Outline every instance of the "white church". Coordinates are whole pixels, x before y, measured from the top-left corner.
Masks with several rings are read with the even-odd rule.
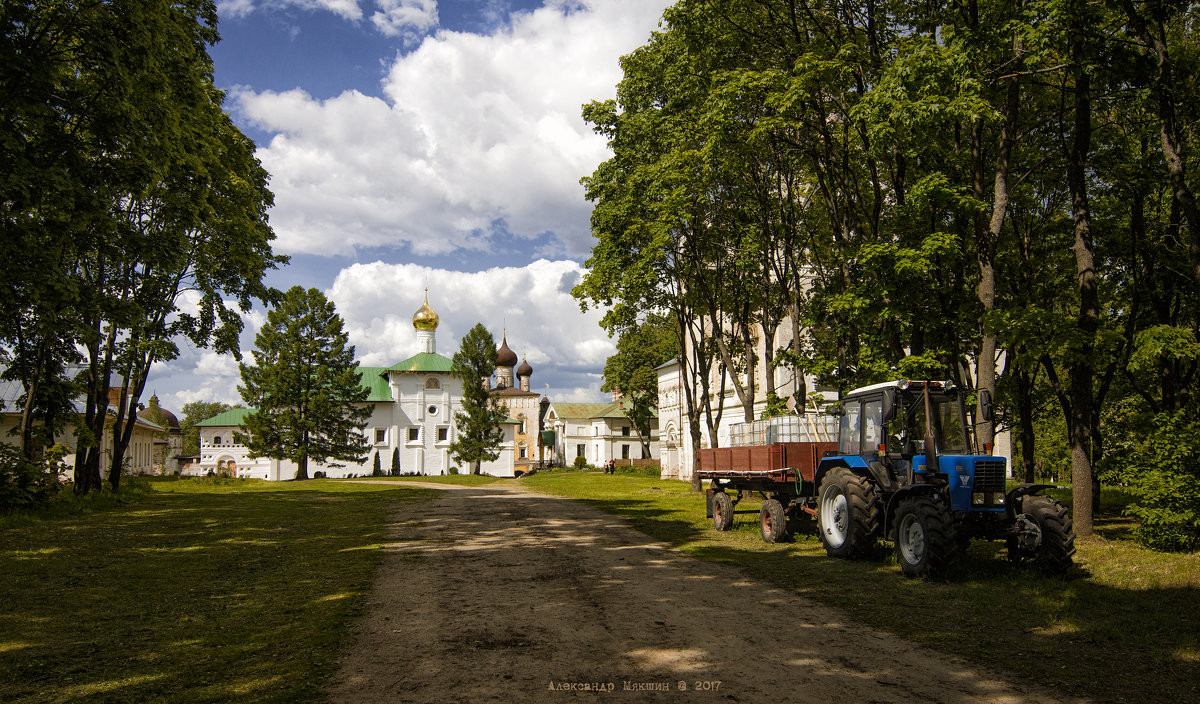
[[[309,460],[309,477],[321,471],[327,478],[372,475],[376,453],[383,473],[390,473],[393,455],[398,451],[400,474],[438,475],[470,472],[470,467],[456,464],[451,457],[450,444],[455,438],[454,414],[461,411],[463,380],[451,372],[452,360],[436,352],[436,332],[440,318],[430,306],[427,293],[425,301],[411,319],[418,338],[418,353],[389,367],[359,367],[361,382],[370,392],[365,402],[373,411],[364,431],[371,447],[364,463],[332,467]],[[192,466],[191,474],[214,473],[276,481],[296,478],[297,466],[289,460],[250,457],[248,449],[236,440],[235,434],[251,409],[235,409],[196,424],[200,432],[200,461]],[[522,421],[510,418],[502,425],[503,439],[498,459],[481,465],[481,473],[501,477],[516,476],[516,435]]]

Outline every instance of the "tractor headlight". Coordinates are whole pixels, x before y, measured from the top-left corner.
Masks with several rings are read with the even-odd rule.
[[[973,505],[985,505],[985,493],[973,493]]]
[[[997,492],[995,495],[995,505],[1005,505],[1006,495],[1002,492]]]

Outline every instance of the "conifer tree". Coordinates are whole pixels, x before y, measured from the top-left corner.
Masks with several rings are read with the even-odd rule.
[[[496,367],[496,345],[493,337],[481,323],[477,323],[464,337],[452,360],[452,371],[462,377],[464,384],[462,403],[463,413],[455,413],[457,433],[449,448],[456,462],[471,465],[473,474],[479,474],[481,462],[497,460],[503,436],[500,425],[507,416],[507,408],[493,404],[487,382]]]
[[[364,462],[368,443],[362,432],[372,411],[364,403],[369,390],[361,384],[353,347],[334,307],[318,289],[295,286],[286,293],[280,305],[269,312],[267,322],[256,337],[254,354],[257,365],[239,364],[244,386],[238,388],[244,401],[258,411],[247,417],[245,442],[252,455],[292,460],[298,465],[297,479],[308,479],[308,459],[335,466],[334,462]]]

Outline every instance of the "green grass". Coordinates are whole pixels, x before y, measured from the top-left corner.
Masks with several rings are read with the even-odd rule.
[[[480,475],[460,474],[458,475],[416,476],[411,475],[395,477],[365,477],[361,479],[380,480],[402,482],[409,481],[470,486],[482,486],[500,481],[511,481],[487,475]]]
[[[398,501],[425,500],[435,492],[403,485],[405,479],[483,486],[497,479],[460,475],[402,478],[374,485],[331,479],[281,483],[218,479],[127,482],[127,492],[61,500],[40,515],[0,519],[0,702],[285,702],[318,700],[381,557],[387,511]],[[1126,539],[1130,522],[1120,514],[1122,494],[1106,494],[1095,537],[1078,540],[1080,566],[1066,578],[1050,578],[1008,565],[994,544],[976,544],[955,573],[940,581],[907,581],[889,556],[857,562],[827,559],[809,523],[796,526],[794,542],[772,546],[760,542],[755,515],[739,515],[733,530],[718,534],[704,516],[704,499],[683,484],[621,469],[615,477],[595,472],[544,472],[518,481],[524,487],[583,500],[631,520],[639,529],[695,557],[741,566],[747,574],[842,609],[858,620],[993,668],[1106,703],[1200,701],[1200,555],[1166,555],[1141,548]],[[729,604],[754,619],[754,604]]]
[[[810,520],[794,526],[794,541],[783,545],[765,545],[758,536],[757,513],[738,516],[733,530],[718,534],[704,515],[704,495],[691,492],[686,484],[627,474],[608,476],[595,472],[538,474],[522,480],[529,488],[582,500],[609,512],[625,516],[639,529],[694,557],[740,566],[749,575],[841,609],[863,622],[945,652],[1076,695],[1114,703],[1174,703],[1200,700],[1200,554],[1174,555],[1153,552],[1125,539],[1130,522],[1121,515],[1122,496],[1105,493],[1095,536],[1077,540],[1077,566],[1067,577],[1051,578],[1008,564],[1000,544],[976,543],[954,572],[941,580],[906,580],[888,551],[875,560],[849,561],[827,558]],[[754,604],[732,603],[729,608],[745,609],[748,618],[754,618]],[[757,504],[745,502],[737,508],[757,510]]]
[[[381,553],[387,511],[397,501],[423,499],[435,492],[411,487],[318,480],[295,483],[271,483],[249,480],[160,480],[139,492],[75,502],[75,508],[50,510],[45,518],[16,518],[0,529],[0,604],[0,702],[288,702],[317,700],[323,680],[332,672],[349,623],[359,611]]]

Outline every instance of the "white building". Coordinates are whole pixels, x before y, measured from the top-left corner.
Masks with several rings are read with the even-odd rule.
[[[684,384],[690,384],[693,399],[700,399],[704,393],[700,380],[692,373],[686,380],[679,360],[673,360],[658,367],[658,408],[661,433],[661,465],[663,479],[691,480],[694,466],[694,454]],[[700,448],[729,446],[731,426],[747,421],[745,411],[731,378],[727,375],[724,385],[723,404],[719,398],[712,401],[716,438],[711,437],[706,420],[700,419]],[[798,386],[797,372],[790,368],[778,366],[774,370],[772,385],[778,398],[789,399],[789,408],[799,405],[810,411],[815,410],[806,399],[794,399]],[[755,393],[751,419],[760,419],[767,406],[767,381],[765,364],[759,363],[753,369]],[[776,329],[771,349],[780,349],[790,346],[792,338],[790,319],[785,318]],[[836,400],[836,390],[817,386],[815,377],[806,374],[804,378],[806,392],[819,392],[828,400]],[[755,355],[758,360],[766,359],[766,347],[762,327],[758,326],[755,344]],[[708,386],[711,394],[722,388],[719,365],[714,363]],[[745,385],[749,380],[743,373],[739,381]]]
[[[657,368],[659,396],[658,401],[659,424],[661,429],[661,465],[663,479],[691,480],[694,466],[694,454],[684,384],[691,384],[692,398],[700,399],[704,391],[694,374],[685,379],[679,360],[673,360]],[[730,447],[730,431],[732,426],[746,421],[743,405],[728,376],[724,386],[725,390],[714,442],[704,418],[700,420],[700,448]],[[796,372],[790,368],[776,367],[773,380],[776,396],[789,400],[789,407],[795,411],[817,412],[817,407],[808,399],[795,399],[798,381]],[[760,419],[767,406],[765,365],[759,363],[754,370],[755,400],[752,415],[754,420]],[[805,375],[805,387],[808,393],[819,393],[826,402],[838,400],[837,388],[817,386],[815,376]],[[1011,433],[1005,430],[996,433],[994,453],[1007,458],[1011,469]],[[789,347],[792,341],[790,320],[786,319],[778,327],[772,343],[775,349]],[[758,327],[755,354],[759,360],[766,358],[761,326]],[[713,392],[721,388],[718,365],[714,364],[708,388]],[[717,404],[714,400],[712,412],[717,413]],[[740,381],[747,381],[744,374]]]
[[[451,458],[450,447],[456,432],[454,413],[461,412],[463,380],[451,372],[451,359],[436,353],[435,334],[439,319],[426,301],[413,317],[419,345],[418,353],[389,367],[359,367],[361,382],[370,392],[365,403],[373,411],[364,431],[370,445],[369,455],[362,463],[349,463],[342,467],[332,467],[309,461],[309,477],[320,471],[329,477],[363,476],[372,474],[375,454],[385,475],[391,469],[393,455],[398,453],[400,474],[436,475],[471,472],[471,467],[458,464]],[[249,409],[235,409],[196,424],[200,432],[200,460],[192,469],[193,474],[224,473],[234,476],[276,480],[294,479],[298,467],[289,460],[250,457],[248,449],[236,439]],[[503,439],[498,460],[482,463],[481,472],[492,476],[511,477],[516,475],[516,433],[520,421],[509,419],[502,425]]]
[[[545,417],[545,428],[554,432],[554,459],[567,467],[582,455],[590,466],[601,466],[610,460],[627,461],[658,459],[658,416],[652,416],[650,434],[650,452],[646,454],[637,432],[624,412],[620,400],[609,403],[551,403]]]

